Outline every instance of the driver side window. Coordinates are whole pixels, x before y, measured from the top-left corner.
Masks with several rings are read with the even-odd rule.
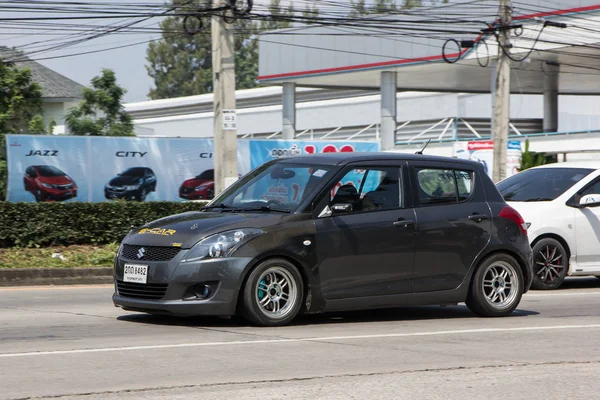
[[[402,208],[402,199],[401,168],[388,168],[358,167],[347,172],[342,179],[337,182],[331,190],[329,196],[329,209],[347,212],[364,212],[388,210]]]

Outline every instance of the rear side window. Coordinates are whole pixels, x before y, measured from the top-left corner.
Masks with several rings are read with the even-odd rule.
[[[418,203],[421,205],[428,205],[451,204],[466,201],[471,197],[474,189],[474,173],[471,171],[466,171],[450,169],[416,168],[417,180],[417,185]]]
[[[474,173],[471,171],[465,171],[455,170],[454,172],[457,184],[457,186],[459,201],[464,201],[468,200],[471,196],[473,192],[474,186]]]

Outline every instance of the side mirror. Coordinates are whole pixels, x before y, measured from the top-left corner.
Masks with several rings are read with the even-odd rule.
[[[349,213],[353,211],[353,207],[352,204],[343,203],[339,203],[331,206],[331,210],[332,214],[336,214]]]
[[[582,207],[593,207],[600,206],[600,194],[589,194],[582,197],[579,202],[579,206]]]

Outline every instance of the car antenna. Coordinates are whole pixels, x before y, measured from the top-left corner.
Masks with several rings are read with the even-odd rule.
[[[422,155],[424,151],[427,147],[431,141],[431,139],[429,139],[425,145],[422,150],[416,152],[415,154]]]

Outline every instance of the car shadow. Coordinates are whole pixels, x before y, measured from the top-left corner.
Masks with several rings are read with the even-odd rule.
[[[329,313],[304,315],[299,316],[288,326],[299,326],[379,322],[395,322],[410,321],[479,318],[463,305],[457,306],[426,306],[420,307],[398,308],[357,311],[333,312]],[[166,315],[132,314],[116,317],[120,321],[130,322],[142,324],[176,326],[195,328],[229,328],[250,326],[246,321],[238,317],[178,317]],[[540,315],[536,311],[517,309],[508,318],[513,318]]]
[[[565,280],[558,290],[561,291],[572,289],[600,289],[600,279],[593,277],[572,277],[564,279]]]

